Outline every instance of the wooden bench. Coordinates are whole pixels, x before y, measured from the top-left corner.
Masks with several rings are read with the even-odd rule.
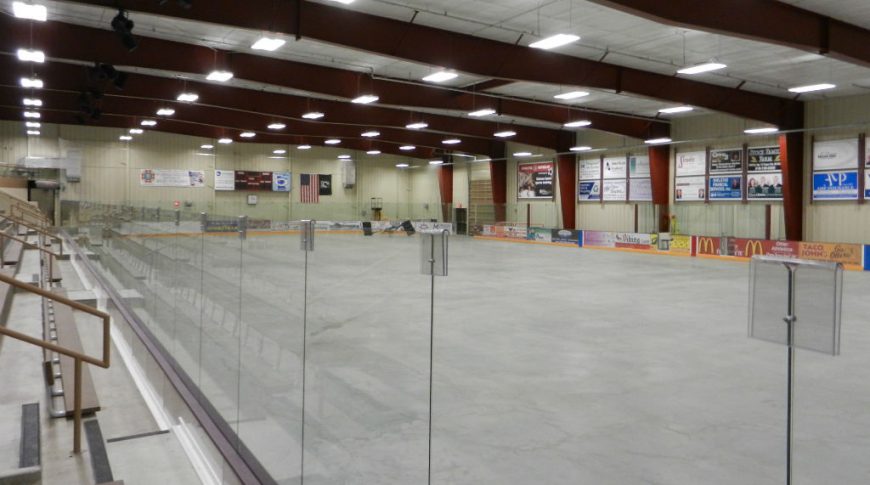
[[[21,258],[23,251],[23,245],[21,242],[9,239],[4,239],[3,260],[6,265],[17,265]]]

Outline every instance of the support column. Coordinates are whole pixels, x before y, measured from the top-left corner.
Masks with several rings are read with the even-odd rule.
[[[495,222],[502,222],[506,220],[507,175],[507,160],[493,161],[489,162],[491,179],[492,193],[492,197],[494,206]]]
[[[453,164],[448,165],[441,165],[438,169],[438,177],[440,194],[442,218],[443,222],[452,222],[453,190]]]
[[[659,210],[658,231],[667,233],[670,229],[669,198],[669,187],[671,175],[670,166],[670,147],[666,145],[661,145],[657,146],[651,146],[647,149],[650,162],[650,170],[652,190],[652,202]]]
[[[804,137],[803,133],[787,133],[779,136],[780,153],[783,181],[783,206],[785,225],[786,239],[792,241],[799,241],[803,239],[803,197]]]
[[[576,187],[577,180],[576,165],[576,160],[574,154],[564,154],[557,157],[557,176],[560,193],[560,200],[562,219],[562,228],[569,229],[575,229],[577,200]]]

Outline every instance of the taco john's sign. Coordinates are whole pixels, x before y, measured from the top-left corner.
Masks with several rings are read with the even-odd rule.
[[[750,258],[756,255],[769,255],[835,262],[856,266],[862,265],[862,246],[857,244],[841,244],[817,243],[722,237],[703,237],[697,237],[697,254],[704,255],[730,256],[740,258]]]

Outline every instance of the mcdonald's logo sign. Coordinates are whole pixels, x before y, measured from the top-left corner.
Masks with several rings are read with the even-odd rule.
[[[745,245],[743,257],[751,257],[755,255],[764,255],[764,250],[762,242],[759,240],[748,240]]]
[[[705,255],[716,255],[719,253],[719,249],[720,243],[719,238],[705,237],[698,237],[697,240],[697,253]]]

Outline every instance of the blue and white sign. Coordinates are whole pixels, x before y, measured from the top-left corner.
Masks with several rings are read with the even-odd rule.
[[[601,200],[601,187],[599,181],[582,181],[578,183],[579,201],[597,201]]]
[[[709,196],[711,200],[742,200],[742,176],[723,176],[721,177],[710,177],[709,182]]]
[[[273,172],[272,181],[272,191],[281,192],[290,192],[291,188],[290,182],[291,180],[291,172]]]
[[[870,171],[866,171],[865,174],[865,199],[870,199]]]
[[[858,184],[858,171],[835,171],[833,172],[817,172],[813,174],[813,200],[857,200],[859,191]]]

